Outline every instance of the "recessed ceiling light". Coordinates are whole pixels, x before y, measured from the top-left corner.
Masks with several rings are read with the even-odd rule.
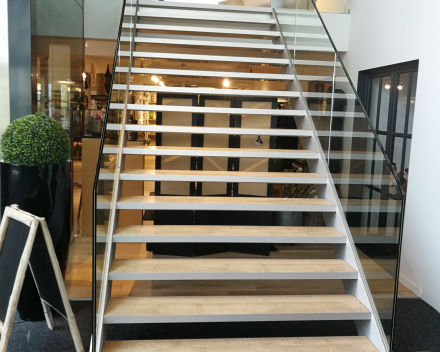
[[[223,82],[223,86],[225,87],[229,87],[230,83],[228,79],[225,79]]]
[[[162,81],[160,81],[159,84],[160,86],[164,86],[164,82]]]
[[[158,83],[159,82],[159,78],[155,76],[152,76],[151,79],[153,82]]]
[[[388,83],[386,86],[385,84],[385,89],[390,89],[391,87]]]
[[[399,85],[397,88],[400,90],[404,89],[403,88],[403,86]]]

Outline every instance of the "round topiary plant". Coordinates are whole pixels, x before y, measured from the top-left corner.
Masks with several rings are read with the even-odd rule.
[[[3,160],[8,163],[32,165],[39,164],[56,164],[65,162],[69,159],[70,153],[70,145],[68,136],[60,124],[53,119],[41,113],[36,113],[35,115],[31,115],[20,118],[12,122],[6,129],[2,136],[1,145],[1,149]]]

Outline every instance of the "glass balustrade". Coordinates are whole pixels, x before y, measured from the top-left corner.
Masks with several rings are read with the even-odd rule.
[[[309,115],[315,127],[324,156],[328,163],[328,169],[340,200],[340,205],[349,228],[375,304],[386,334],[391,336],[398,275],[402,218],[405,196],[404,191],[391,162],[384,153],[383,146],[374,130],[341,59],[313,2],[307,0],[307,7],[300,1],[273,1],[273,6],[278,6],[275,11],[284,42],[290,55],[291,66],[294,70]]]

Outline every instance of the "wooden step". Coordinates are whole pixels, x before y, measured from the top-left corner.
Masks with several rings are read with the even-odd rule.
[[[217,78],[240,79],[263,80],[288,81],[293,81],[296,77],[290,74],[260,73],[239,72],[233,71],[229,72],[223,71],[192,70],[187,69],[183,70],[173,69],[151,68],[143,68],[133,67],[131,69],[131,73],[138,74],[165,75],[192,77],[212,77]],[[115,72],[118,73],[128,73],[128,67],[116,67]],[[277,110],[281,112],[283,110]]]
[[[252,197],[205,197],[171,196],[123,196],[117,201],[116,209],[159,210],[209,210],[240,211],[293,211],[332,212],[336,211],[336,206],[328,201],[323,199],[301,198],[274,198]],[[111,196],[97,196],[97,209],[110,209],[111,205]]]
[[[147,18],[156,19],[172,19],[181,20],[204,21],[250,23],[270,25],[275,25],[277,21],[273,18],[270,18],[270,13],[258,14],[249,14],[237,12],[206,11],[198,10],[175,9],[175,10],[155,8],[147,8],[141,7],[137,13],[138,19],[143,19]],[[126,11],[126,14],[134,15],[134,11]]]
[[[306,150],[263,149],[256,148],[254,149],[246,148],[215,148],[193,147],[175,147],[153,146],[132,146],[123,148],[123,154],[142,155],[167,156],[188,156],[209,157],[252,158],[294,159],[306,159],[311,160],[320,158],[320,154]],[[104,148],[103,153],[108,154],[118,154],[118,146],[114,145],[105,145]]]
[[[284,116],[305,116],[305,110],[291,110],[261,109],[231,108],[221,108],[197,106],[186,106],[164,105],[131,104],[127,104],[127,110],[138,111],[174,112],[184,112],[204,114],[207,113],[213,114],[246,115]],[[121,103],[110,103],[110,109],[115,110],[123,110],[125,105]]]
[[[171,297],[140,297],[110,298],[105,312],[104,319],[104,324],[164,323],[205,322],[273,321],[338,320],[366,320],[371,319],[371,312],[353,295],[278,296],[225,296]]]
[[[181,340],[156,340],[134,341],[105,341],[103,352],[207,352],[223,352],[227,351],[232,352],[299,352],[379,352],[366,336],[351,336],[349,337],[307,337],[285,338],[267,338],[213,339]]]
[[[348,78],[346,77],[339,77],[325,76],[305,75],[298,75],[298,80],[303,81],[319,81],[332,82],[333,80],[336,82],[349,82]],[[315,50],[318,51],[325,51],[323,50]],[[311,50],[306,50],[309,51]]]
[[[293,184],[326,184],[328,180],[324,177],[314,173],[296,173],[274,172],[253,172],[231,171],[208,171],[198,170],[194,171],[180,170],[157,170],[135,169],[127,169],[120,173],[120,180],[145,181],[171,181],[194,182],[218,182],[241,183],[270,183]],[[114,171],[107,169],[100,169],[99,180],[114,180]]]
[[[113,242],[118,243],[288,243],[290,244],[297,243],[327,244],[346,243],[346,238],[342,233],[331,227],[301,227],[279,226],[240,226],[238,230],[236,226],[220,226],[190,225],[181,226],[173,225],[155,225],[153,226],[135,225],[129,226],[118,226],[115,231],[113,237]],[[107,241],[107,225],[97,226],[97,236],[98,242],[102,243]]]
[[[113,261],[109,274],[109,280],[315,280],[338,279],[357,279],[358,275],[356,271],[343,260],[339,259],[231,259],[183,258],[181,259],[117,259]]]
[[[323,111],[311,110],[310,112],[311,116],[330,117],[330,116],[335,117],[362,118],[366,118],[365,114],[362,112],[346,112],[332,111],[334,112],[327,111]]]
[[[268,7],[246,6],[226,5],[208,4],[201,3],[181,2],[172,1],[168,2],[162,2],[147,0],[139,0],[139,6],[144,7],[176,9],[180,9],[211,10],[218,12],[229,12],[231,11],[235,13],[239,12],[243,13],[243,12],[272,14],[272,8]],[[288,13],[291,14],[291,12]]]
[[[152,24],[148,24],[136,23],[136,30],[150,30],[172,32],[178,32],[178,34],[185,32],[209,33],[224,34],[231,34],[235,35],[268,37],[272,38],[276,38],[280,36],[280,31],[261,30],[230,28],[203,27],[195,26],[164,25]],[[131,23],[123,23],[123,28],[133,28],[135,24]]]
[[[400,212],[402,204],[401,200],[396,200],[390,199],[386,200],[372,199],[340,199],[341,204],[346,212]]]
[[[299,92],[291,91],[280,91],[258,90],[225,89],[199,88],[182,87],[162,86],[134,85],[129,85],[129,90],[133,91],[154,92],[161,93],[186,94],[207,95],[236,96],[246,96],[251,97],[255,96],[260,97],[277,97],[297,98],[300,96]],[[121,90],[125,91],[127,88],[126,84],[113,84],[113,90]],[[317,93],[321,95],[325,93]]]
[[[235,56],[213,55],[206,55],[188,54],[174,53],[148,52],[136,51],[132,53],[134,58],[146,58],[163,59],[176,60],[183,61],[183,60],[194,61],[226,62],[249,63],[256,64],[289,65],[289,59],[272,58],[258,57],[241,57]],[[131,56],[130,52],[126,51],[120,51],[118,55],[121,57],[129,57]]]
[[[199,134],[209,134],[232,135],[273,136],[296,137],[312,137],[312,130],[288,129],[280,129],[276,128],[270,129],[243,128],[227,127],[220,128],[216,127],[192,126],[182,126],[160,125],[150,125],[126,124],[124,127],[125,131],[151,132],[162,133],[176,133]],[[121,130],[121,124],[107,124],[107,130]],[[360,133],[366,133],[365,131]]]
[[[228,48],[251,49],[275,51],[283,51],[286,47],[281,44],[273,44],[270,40],[266,43],[258,43],[250,41],[241,41],[243,42],[214,40],[220,38],[212,38],[210,41],[207,36],[205,40],[201,37],[197,39],[188,39],[166,38],[160,38],[136,36],[134,37],[134,42],[140,44],[154,44],[172,46],[172,45],[191,46],[195,46]],[[131,42],[133,39],[132,37],[121,37],[121,42]]]

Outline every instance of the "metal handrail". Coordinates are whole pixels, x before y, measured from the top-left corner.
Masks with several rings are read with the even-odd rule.
[[[108,93],[107,105],[106,107],[105,116],[101,133],[101,138],[94,181],[93,190],[93,210],[92,251],[92,351],[95,352],[96,344],[96,286],[96,243],[97,239],[96,224],[97,187],[98,187],[99,176],[105,139],[110,106],[115,74],[115,70],[117,61],[123,22],[126,3],[126,0],[123,0],[121,15],[117,39],[111,77],[110,89]]]

